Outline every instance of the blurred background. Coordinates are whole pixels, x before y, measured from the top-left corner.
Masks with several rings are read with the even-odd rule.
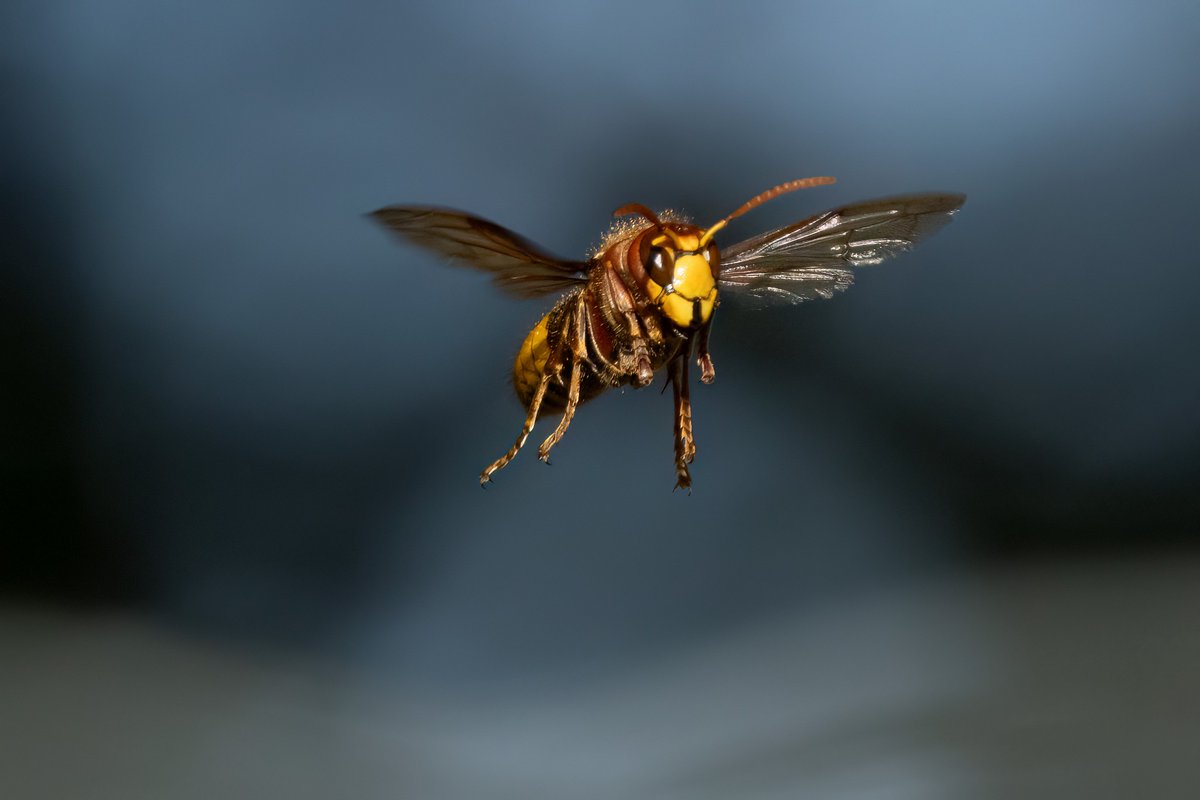
[[[0,71],[6,115],[0,134],[0,442],[0,796],[15,798],[731,798],[1192,797],[1199,785],[1200,371],[1195,187],[1200,184],[1200,6],[1178,2],[502,4],[18,2],[0,11]],[[725,244],[844,202],[926,190],[966,192],[969,202],[948,228],[831,301],[756,313],[727,303],[714,326],[715,385],[693,388],[698,444],[694,494],[672,493],[671,401],[654,390],[609,394],[581,410],[549,469],[526,451],[482,493],[476,475],[512,442],[523,417],[507,379],[518,343],[549,304],[502,298],[483,278],[396,243],[362,214],[393,202],[468,208],[567,256],[582,256],[625,202],[684,209],[703,224],[781,180],[828,173],[840,183],[782,198],[733,223]]]

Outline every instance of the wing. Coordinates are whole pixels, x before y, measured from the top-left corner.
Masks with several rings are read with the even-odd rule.
[[[827,299],[852,284],[856,267],[877,264],[890,257],[911,249],[921,240],[944,226],[965,201],[965,196],[958,194],[926,194],[875,200],[836,209],[745,241],[722,251],[719,284],[722,291],[747,294],[767,304],[772,302],[793,304],[816,298]]]
[[[391,206],[372,212],[371,216],[410,242],[450,258],[453,263],[470,266],[492,274],[493,283],[507,293],[524,299],[560,292],[584,282],[587,264],[561,260],[545,252],[528,240],[492,222],[460,211],[431,207],[407,206]]]

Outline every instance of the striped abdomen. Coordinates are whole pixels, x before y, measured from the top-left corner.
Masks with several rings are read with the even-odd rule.
[[[623,377],[610,367],[619,334],[613,332],[597,308],[591,293],[587,289],[564,296],[531,330],[520,347],[513,366],[513,385],[522,406],[528,409],[554,350],[560,346],[569,354],[575,333],[572,329],[582,304],[583,333],[588,360],[579,363],[578,368],[582,370],[580,403],[587,402],[611,386],[618,385]],[[560,380],[550,379],[538,415],[553,411],[561,411],[565,408],[570,366],[565,366]],[[606,376],[599,375],[593,365],[605,370]]]

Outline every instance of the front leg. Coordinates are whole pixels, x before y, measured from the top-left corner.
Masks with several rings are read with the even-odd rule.
[[[634,384],[640,388],[652,383],[654,370],[646,337],[662,341],[662,334],[656,323],[647,322],[647,331],[644,331],[632,296],[607,263],[604,278],[608,295],[616,311],[625,318],[630,340],[630,348],[633,359],[633,368],[630,372]]]
[[[701,370],[700,381],[706,384],[711,384],[715,378],[715,368],[708,347],[710,332],[712,324],[712,319],[699,330],[697,349],[697,363]]]
[[[688,465],[694,460],[696,449],[694,441],[688,379],[688,357],[686,349],[671,360],[668,367],[674,395],[674,417],[675,463],[677,474],[676,488],[691,489],[691,480]]]
[[[653,380],[654,371],[651,360],[650,351],[645,338],[643,338],[636,314],[631,311],[626,314],[631,340],[631,347],[634,363],[634,371],[633,375],[635,385],[640,388],[649,385]]]

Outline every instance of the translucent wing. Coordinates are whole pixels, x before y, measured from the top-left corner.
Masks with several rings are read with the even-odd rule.
[[[719,284],[723,292],[747,294],[765,303],[796,303],[815,298],[827,299],[852,284],[856,267],[880,263],[887,258],[906,251],[945,225],[966,200],[961,194],[929,194],[906,196],[870,201],[833,210],[745,241],[722,251]]]
[[[431,207],[405,206],[391,206],[372,212],[371,216],[410,242],[450,258],[452,263],[463,264],[491,273],[494,284],[507,293],[523,299],[561,292],[585,281],[586,264],[561,260],[545,252],[528,240],[492,222],[460,211]]]

